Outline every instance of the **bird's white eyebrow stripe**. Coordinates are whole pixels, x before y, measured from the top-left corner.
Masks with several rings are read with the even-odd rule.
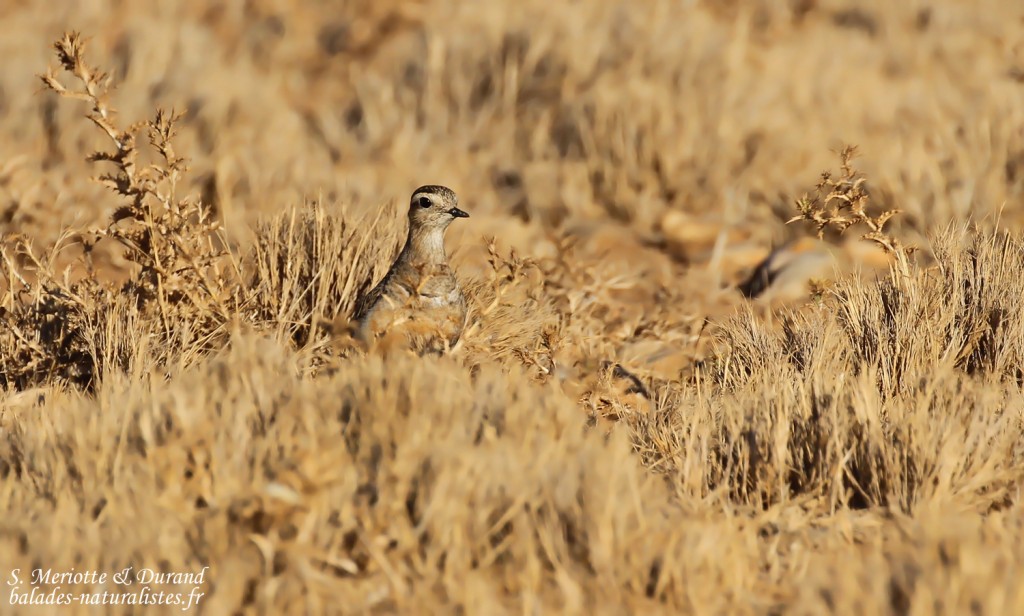
[[[414,198],[420,195],[434,195],[451,202],[457,204],[458,200],[455,192],[449,188],[438,185],[425,185],[417,189],[413,194],[413,198]]]

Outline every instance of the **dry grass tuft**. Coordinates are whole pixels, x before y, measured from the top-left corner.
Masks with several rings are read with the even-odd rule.
[[[279,334],[301,346],[314,340],[315,325],[334,321],[350,313],[359,294],[383,276],[400,247],[398,233],[391,233],[391,241],[383,241],[390,234],[381,217],[389,211],[383,208],[376,216],[361,219],[330,214],[322,204],[315,203],[304,209],[295,208],[260,223],[256,229],[251,258],[252,272],[249,282],[251,320],[275,328]],[[394,248],[394,253],[388,254],[388,248]]]
[[[1021,285],[1015,276],[1002,275],[1024,265],[1024,245],[1007,235],[948,231],[934,241],[940,257],[940,268],[906,277],[897,274],[873,286],[844,280],[832,290],[829,299],[814,310],[788,314],[780,330],[769,329],[749,314],[722,328],[721,348],[703,386],[745,406],[762,396],[768,412],[744,416],[724,415],[718,439],[724,480],[743,497],[766,506],[808,493],[825,500],[830,508],[894,506],[909,512],[929,497],[965,496],[978,511],[1005,506],[1018,481],[1014,467],[1019,464],[1021,419],[1017,409],[1020,383],[1021,322],[1007,309]],[[985,298],[975,294],[978,272],[985,272]],[[983,483],[970,480],[982,467],[988,478]]]

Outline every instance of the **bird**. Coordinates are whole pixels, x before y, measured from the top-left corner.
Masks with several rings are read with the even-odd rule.
[[[412,193],[408,213],[408,235],[403,248],[384,277],[368,292],[360,296],[353,311],[356,338],[369,345],[385,340],[406,342],[425,351],[442,352],[450,349],[458,342],[465,326],[467,307],[465,295],[449,263],[444,244],[444,233],[455,218],[469,218],[468,213],[459,208],[457,195],[452,189],[439,185],[423,185]]]
[[[795,299],[806,295],[807,283],[811,279],[828,277],[838,264],[833,249],[825,242],[811,238],[803,237],[776,248],[758,264],[748,277],[739,287],[740,292],[749,299],[761,298],[766,301],[775,298]]]
[[[753,271],[738,288],[745,297],[766,303],[777,302],[783,303],[807,299],[809,283],[813,280],[823,281],[832,280],[845,273],[858,272],[864,273],[886,271],[892,258],[873,242],[851,238],[837,245],[811,237],[802,237],[773,250]]]

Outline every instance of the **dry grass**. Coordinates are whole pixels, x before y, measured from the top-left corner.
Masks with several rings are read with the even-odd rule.
[[[339,7],[262,1],[214,8],[187,0],[158,7],[81,4],[60,19],[42,5],[0,7],[9,35],[0,40],[0,275],[0,506],[0,577],[14,569],[195,571],[209,565],[201,606],[211,613],[930,613],[1024,613],[1024,313],[1024,114],[1021,107],[1024,13],[1007,2],[955,3],[730,2],[562,3],[348,2]],[[356,297],[383,274],[403,239],[403,205],[413,187],[437,181],[455,187],[473,218],[452,228],[447,242],[471,303],[467,333],[445,357],[368,353],[344,333]],[[885,272],[816,285],[808,302],[752,308],[737,288],[750,271],[745,254],[817,232],[827,243],[862,235],[893,259]],[[57,65],[46,71],[46,41],[55,38]],[[63,34],[65,18],[94,38]]]

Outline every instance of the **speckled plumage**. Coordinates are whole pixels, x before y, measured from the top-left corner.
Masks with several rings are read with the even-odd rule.
[[[409,209],[409,231],[404,247],[387,273],[374,287],[357,301],[353,317],[358,326],[357,333],[362,340],[371,343],[382,337],[402,336],[426,341],[429,349],[442,350],[455,344],[461,335],[466,319],[466,301],[459,283],[449,265],[444,246],[444,232],[455,218],[468,217],[458,206],[457,195],[446,186],[426,185],[413,192]]]

